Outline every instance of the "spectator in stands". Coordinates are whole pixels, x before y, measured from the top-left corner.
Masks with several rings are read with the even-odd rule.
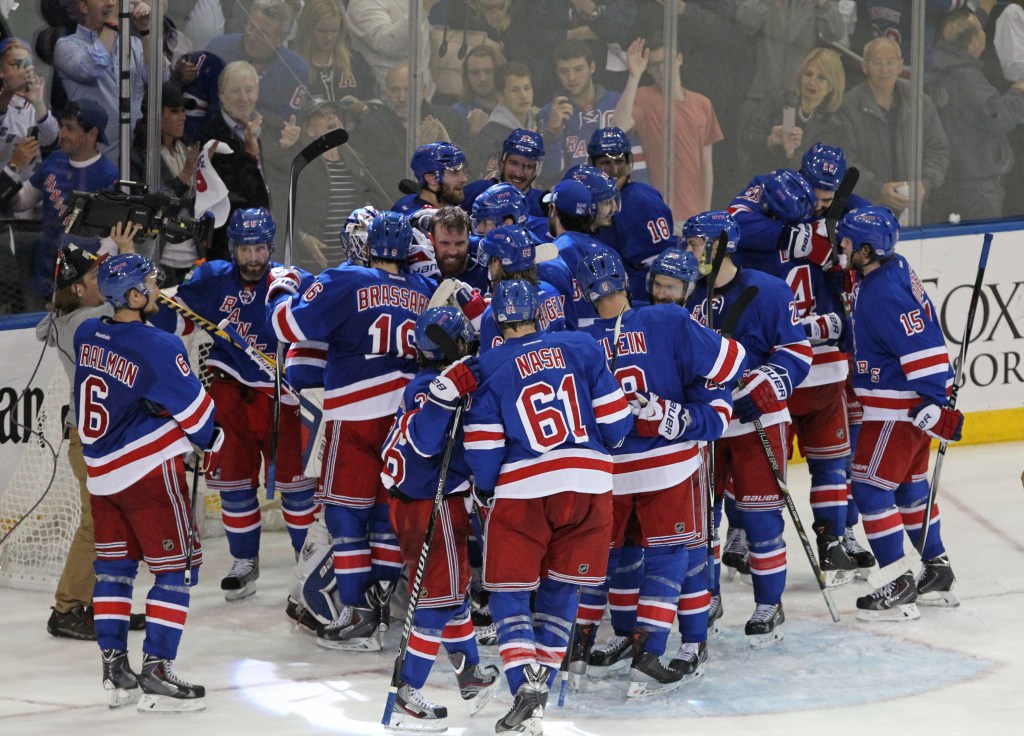
[[[900,44],[901,56],[905,61],[910,56],[912,32],[911,0],[867,0],[858,4],[866,6],[866,20],[874,36],[891,38]],[[925,8],[925,68],[930,69],[936,30],[944,14],[965,5],[965,0],[926,0],[923,4]],[[995,0],[973,0],[969,4],[974,7],[979,16],[983,26],[996,3]]]
[[[206,50],[218,56],[225,62],[246,61],[257,71],[262,92],[257,107],[271,129],[281,127],[291,116],[299,113],[308,94],[306,84],[309,77],[309,66],[303,58],[283,45],[294,18],[291,4],[282,0],[254,0],[244,32],[220,36],[210,41]]]
[[[868,79],[847,92],[840,110],[840,144],[844,150],[849,165],[859,167],[858,194],[872,202],[887,207],[898,216],[911,205],[909,185],[911,174],[909,155],[911,100],[910,84],[899,78],[903,63],[898,44],[891,39],[880,36],[865,45],[863,70]],[[950,158],[950,145],[931,98],[926,95],[922,99],[922,180],[916,183],[916,197],[922,202],[943,183]]]
[[[758,172],[766,172],[779,168],[799,170],[803,150],[818,141],[835,146],[838,139],[838,113],[845,90],[845,74],[841,60],[836,52],[825,48],[816,48],[809,53],[801,65],[796,80],[796,88],[781,89],[762,99],[750,119],[744,135],[743,146],[747,155],[748,169]],[[793,127],[787,129],[785,125],[788,111]]]
[[[486,124],[477,135],[472,148],[474,154],[471,160],[477,172],[488,176],[497,169],[497,158],[503,141],[515,128],[538,132],[537,110],[533,103],[533,90],[532,75],[529,68],[521,62],[510,62],[496,69],[495,78],[495,85],[501,94],[501,102],[495,107]]]
[[[1024,80],[1018,81],[1002,95],[984,76],[980,57],[986,45],[986,37],[978,16],[968,8],[961,8],[944,17],[933,51],[933,64],[929,74],[928,87],[946,134],[956,145],[951,147],[950,165],[944,186],[937,192],[933,205],[933,214],[944,220],[951,213],[958,213],[964,220],[1002,217],[1005,194],[1000,178],[1013,170],[1014,156],[1007,134],[1024,121]]]
[[[440,0],[430,10],[428,18],[432,25],[442,26],[446,25],[453,29],[485,32],[489,38],[498,43],[507,46],[509,42],[508,32],[512,24],[511,7],[514,0]]]
[[[562,88],[538,113],[538,126],[550,155],[556,156],[544,179],[550,182],[559,182],[566,170],[576,165],[589,163],[586,144],[597,129],[610,126],[621,93],[605,89],[594,82],[595,62],[590,47],[585,42],[570,39],[559,45],[554,52],[555,69]]]
[[[160,171],[161,191],[175,198],[195,197],[196,172],[200,153],[199,143],[187,143],[184,138],[186,102],[178,85],[167,81],[162,87],[160,133],[161,138],[160,155]],[[200,255],[197,245],[192,238],[179,242],[162,241],[157,261],[165,275],[161,287],[176,286],[182,282]],[[146,138],[145,114],[136,128],[131,160],[133,181],[145,181],[146,160],[148,153]]]
[[[467,122],[469,136],[476,136],[489,119],[490,115],[501,100],[501,95],[495,85],[495,73],[498,67],[506,63],[503,55],[492,46],[478,45],[469,50],[463,63],[463,90],[460,100],[451,105]]]
[[[120,96],[119,62],[120,56],[120,40],[116,23],[117,4],[108,0],[67,0],[65,7],[73,16],[77,14],[78,25],[74,34],[59,39],[55,44],[54,63],[56,72],[70,101],[90,100],[106,112],[106,126],[101,139],[101,152],[112,160],[116,160],[119,140],[118,107]],[[151,66],[150,45],[137,35],[130,38],[130,96],[131,123],[133,127],[141,116],[141,101],[145,91]],[[151,21],[149,6],[142,1],[131,6],[131,19],[139,33],[148,35]],[[163,67],[163,79],[167,78],[167,68]]]
[[[1014,0],[1003,7],[995,22],[993,40],[994,54],[1003,78],[1012,84],[1024,80],[1024,0]],[[1007,216],[1017,216],[1024,215],[1024,126],[1018,126],[1009,135],[1011,146],[1015,156],[1015,164],[1011,173],[1003,178],[1003,185],[1006,191],[1005,207],[1004,211]],[[999,78],[994,76],[989,79]]]
[[[186,36],[191,40],[194,49],[204,49],[212,39],[225,33],[225,17],[221,0],[196,0],[189,11],[177,20],[182,27]]]
[[[428,39],[430,30],[426,12],[421,14],[419,27],[416,34],[410,35],[409,0],[350,0],[346,9],[354,48],[362,54],[373,70],[377,80],[378,89],[387,89],[387,75],[395,66],[408,60],[410,52],[415,46],[415,38]],[[424,99],[428,100],[433,96],[434,88],[429,69],[429,43],[424,43],[421,50],[419,70],[425,91]]]
[[[350,130],[362,114],[367,111],[366,101],[377,97],[376,79],[370,66],[359,52],[351,48],[344,14],[336,0],[309,0],[298,17],[296,33],[290,47],[310,64],[309,91],[314,98],[322,98],[329,102],[337,102],[344,113],[342,120],[345,127]]]
[[[711,146],[723,138],[713,106],[708,98],[683,87],[679,75],[683,60],[683,52],[677,52],[674,60],[668,60],[666,50],[659,39],[645,47],[645,40],[639,37],[627,49],[629,77],[614,114],[614,124],[627,134],[635,128],[646,153],[652,181],[658,187],[663,182],[664,138],[664,100],[662,92],[666,79],[670,74],[674,110],[672,192],[670,204],[675,222],[683,222],[691,216],[710,209],[714,178]],[[647,70],[654,81],[654,85],[639,87],[640,78]]]
[[[57,139],[59,125],[55,116],[50,114],[45,103],[45,80],[36,74],[30,48],[25,41],[12,37],[0,42],[0,118],[0,165],[10,162],[14,147],[34,128],[38,129],[34,137],[40,147],[46,148],[53,145]],[[40,159],[37,154],[19,173],[22,180],[27,180]]]
[[[209,161],[228,189],[231,212],[239,208],[270,207],[270,196],[261,168],[262,150],[260,140],[262,118],[256,111],[260,90],[260,82],[256,69],[246,61],[233,61],[226,65],[219,79],[218,91],[221,108],[221,114],[212,118],[199,130],[197,138],[208,151],[210,141],[220,141],[228,145],[230,152],[214,152]],[[229,260],[226,223],[215,229],[206,258]]]

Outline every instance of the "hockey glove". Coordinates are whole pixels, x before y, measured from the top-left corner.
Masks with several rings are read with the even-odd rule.
[[[962,413],[957,410],[924,401],[909,412],[913,422],[917,427],[932,437],[947,442],[956,442],[961,439],[964,417]]]
[[[293,296],[298,292],[301,285],[301,273],[295,269],[284,267],[276,267],[271,269],[270,274],[272,281],[268,290],[265,301],[267,305],[275,304],[280,298]]]
[[[810,315],[801,319],[802,324],[809,341],[823,342],[838,339],[843,332],[843,320],[837,313],[831,312],[821,315]]]
[[[636,399],[629,402],[631,411],[635,417],[634,430],[639,437],[651,437],[660,436],[668,440],[674,440],[681,436],[692,421],[688,411],[679,403],[663,399],[652,393],[647,395],[636,393]]]
[[[777,366],[765,364],[747,373],[737,389],[733,390],[734,414],[744,423],[751,422],[764,414],[769,414],[780,410],[790,391],[788,373]]]
[[[791,258],[802,258],[824,268],[831,261],[833,254],[833,248],[825,232],[819,232],[819,223],[803,223],[803,224],[788,226],[781,239],[782,249],[786,251]],[[820,227],[823,231],[823,222]]]
[[[481,318],[486,308],[487,304],[483,297],[478,290],[473,289],[463,282],[456,280],[456,288],[454,292],[454,296],[459,306],[474,329],[475,333],[479,333],[481,325]]]
[[[465,356],[442,371],[431,383],[429,387],[429,400],[445,409],[454,410],[463,398],[477,389],[479,378],[479,362],[476,356]]]

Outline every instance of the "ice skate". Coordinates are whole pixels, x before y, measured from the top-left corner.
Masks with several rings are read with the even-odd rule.
[[[876,564],[876,560],[873,554],[862,546],[859,542],[852,527],[847,527],[843,539],[843,546],[849,556],[856,562],[858,578],[866,580],[871,570]]]
[[[595,633],[595,625],[591,623],[583,625],[576,624],[574,639],[567,655],[569,659],[567,664],[570,685],[575,691],[579,690],[583,676],[587,673],[589,658]]]
[[[238,600],[256,594],[256,581],[259,577],[259,561],[258,556],[250,559],[234,559],[230,572],[221,580],[221,588],[225,593],[225,600],[230,601]]]
[[[205,688],[200,685],[194,685],[180,679],[173,670],[173,661],[148,655],[144,656],[142,672],[138,675],[138,682],[143,694],[136,708],[141,712],[188,712],[205,710]]]
[[[288,595],[285,612],[287,617],[293,622],[295,630],[314,635],[320,634],[323,628],[321,624],[304,605]]]
[[[710,638],[719,636],[723,630],[723,626],[721,620],[724,614],[724,608],[722,603],[721,594],[711,596],[709,608],[708,631],[708,637]]]
[[[785,638],[781,627],[785,621],[785,615],[781,602],[777,604],[757,604],[754,613],[745,625],[745,633],[752,648],[757,649],[768,646]]]
[[[112,649],[101,649],[103,680],[103,687],[108,693],[108,708],[115,709],[138,702],[141,692],[137,676],[130,668],[127,651]]]
[[[345,606],[337,619],[325,626],[316,639],[316,644],[322,648],[346,651],[380,651],[382,647],[382,637],[379,629],[377,615],[368,607]]]
[[[666,667],[654,652],[639,651],[632,660],[630,670],[630,681],[627,691],[627,698],[645,698],[654,697],[675,691],[683,684],[683,673],[670,667]],[[639,642],[635,645],[639,648],[641,644]]]
[[[92,641],[96,640],[94,621],[86,606],[77,606],[64,613],[59,613],[55,608],[51,610],[51,614],[47,622],[47,630],[53,637],[67,638]]]
[[[914,620],[920,617],[916,602],[918,593],[914,578],[911,572],[907,572],[868,595],[857,599],[857,619],[864,621],[893,621]]]
[[[633,638],[614,635],[603,644],[593,647],[588,658],[587,672],[590,677],[599,678],[604,678],[625,672],[634,656]]]
[[[829,526],[825,521],[817,521],[812,526],[817,538],[817,548],[820,566],[825,578],[826,587],[837,587],[852,582],[856,576],[857,563],[847,552],[842,543],[842,538],[831,534]]]
[[[458,652],[447,655],[454,669],[462,699],[467,702],[471,716],[476,715],[496,693],[500,675],[499,669],[493,665],[467,665],[465,653]]]
[[[675,657],[671,660],[669,667],[682,673],[684,683],[702,677],[704,673],[704,664],[708,658],[707,641],[696,643],[682,643]]]
[[[954,591],[956,580],[950,565],[948,556],[944,554],[930,560],[924,561],[922,570],[917,578],[917,602],[922,605],[953,608],[959,606],[960,602]]]
[[[726,537],[726,544],[722,554],[721,564],[729,569],[725,578],[730,581],[738,574],[750,576],[749,555],[749,549],[745,530],[737,528],[729,528]]]
[[[439,733],[447,730],[447,708],[427,700],[419,690],[403,682],[397,692],[390,725],[385,728],[391,731],[396,731],[420,733]]]
[[[542,721],[548,697],[548,668],[537,665],[527,665],[525,669],[526,681],[517,689],[511,709],[495,724],[495,731],[498,736],[542,736],[543,732]]]

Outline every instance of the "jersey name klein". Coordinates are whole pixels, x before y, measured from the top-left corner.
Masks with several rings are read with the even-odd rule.
[[[556,368],[565,369],[566,365],[562,351],[560,347],[545,347],[538,350],[532,350],[517,356],[515,360],[517,369],[521,379],[543,370]]]
[[[109,352],[106,348],[85,343],[81,347],[79,365],[97,370],[107,374],[129,387],[134,387],[139,368],[136,364],[113,352]],[[107,337],[101,333],[96,333],[98,337]]]
[[[418,291],[405,287],[383,284],[377,284],[357,289],[357,308],[359,312],[384,306],[397,307],[421,314],[426,310],[429,300],[427,296]]]
[[[619,355],[642,354],[646,354],[648,351],[646,343],[646,334],[641,331],[628,331],[620,334],[616,348],[615,354]],[[602,338],[600,341],[605,353],[606,359],[610,361],[613,356],[611,345],[611,341],[607,338]]]

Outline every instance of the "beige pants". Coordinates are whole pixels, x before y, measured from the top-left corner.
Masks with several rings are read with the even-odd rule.
[[[74,607],[91,603],[95,579],[94,567],[95,553],[94,532],[90,498],[86,483],[87,473],[82,444],[77,429],[72,427],[69,436],[68,458],[74,474],[79,484],[82,511],[80,522],[74,537],[56,590],[54,607],[58,613],[66,613]]]

